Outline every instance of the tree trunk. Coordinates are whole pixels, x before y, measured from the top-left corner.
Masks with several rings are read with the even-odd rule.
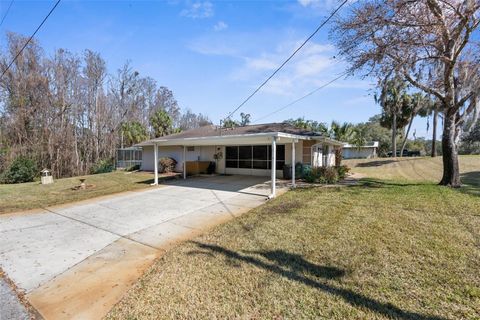
[[[336,147],[335,150],[335,166],[339,167],[341,165],[342,157],[343,159],[342,151],[342,147]]]
[[[406,134],[402,143],[400,154],[400,157],[403,157],[403,153],[404,149],[405,148],[409,133],[410,132],[413,121],[415,114],[412,114],[409,124],[407,129]]]
[[[431,157],[436,157],[437,155],[436,147],[437,131],[437,130],[438,111],[434,110],[433,117],[433,127],[432,140],[432,144]]]
[[[454,187],[459,187],[461,186],[459,170],[458,154],[457,147],[455,143],[456,121],[456,113],[451,111],[447,111],[449,112],[444,114],[444,126],[442,138],[443,177],[439,184],[442,185]]]
[[[392,157],[396,157],[397,146],[396,145],[397,127],[397,116],[396,109],[393,113],[392,126]]]

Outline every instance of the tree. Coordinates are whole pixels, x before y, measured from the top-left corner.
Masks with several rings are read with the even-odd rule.
[[[150,118],[150,126],[152,130],[153,137],[159,137],[167,135],[172,133],[173,131],[173,121],[172,119],[166,111],[162,109],[158,109]]]
[[[86,174],[96,167],[113,159],[117,147],[136,143],[148,138],[151,117],[159,110],[166,112],[173,120],[173,126],[162,120],[154,121],[158,134],[166,134],[183,128],[187,129],[210,123],[208,117],[190,111],[182,112],[171,90],[165,87],[159,87],[153,78],[140,76],[128,62],[113,75],[108,73],[106,61],[96,52],[85,50],[79,55],[64,49],[55,50],[52,55],[47,55],[34,38],[19,55],[15,62],[0,80],[0,172],[4,171],[20,156],[26,157],[34,161],[36,168],[49,168],[56,177],[64,177]],[[12,33],[7,33],[7,41],[0,54],[0,69],[4,70],[27,41],[26,37]]]
[[[294,126],[294,127],[308,130],[321,133],[322,134],[326,136],[329,136],[329,130],[327,124],[320,122],[312,120],[306,120],[303,118],[299,118],[295,119],[289,119],[284,121],[284,123],[288,123]]]
[[[248,114],[241,112],[243,113],[240,113],[241,120],[240,121],[240,126],[245,126],[250,124],[251,120],[250,121],[251,116],[252,115]]]
[[[477,96],[480,86],[480,64],[479,45],[477,41],[472,41],[478,34],[480,2],[471,0],[462,1],[454,0],[420,0],[416,1],[404,0],[363,0],[351,5],[349,14],[337,21],[334,36],[341,54],[350,64],[350,73],[361,70],[367,75],[384,75],[393,70],[400,75],[413,86],[439,100],[444,118],[442,141],[443,165],[443,176],[439,184],[457,187],[461,185],[459,171],[457,142],[461,133],[461,126],[467,117],[478,107]]]
[[[391,150],[391,132],[380,124],[381,122],[382,115],[376,115],[372,117],[365,123],[360,123],[354,126],[354,131],[356,131],[356,137],[359,130],[362,134],[363,138],[366,142],[371,141],[378,141],[379,145],[378,154],[382,156],[386,156],[388,151]],[[358,146],[359,145],[357,140],[358,139],[354,139],[353,144]]]
[[[425,117],[432,106],[433,102],[427,98],[429,97],[418,92],[410,96],[409,105],[405,109],[410,116],[410,120],[409,118],[406,134],[405,132],[400,152],[400,156],[402,157],[408,138],[414,118],[418,115]]]
[[[349,123],[345,122],[341,124],[333,120],[330,126],[329,132],[330,137],[339,141],[346,142],[351,142],[354,134],[353,125]],[[335,165],[340,167],[342,159],[342,153],[343,147],[335,147]]]
[[[464,153],[471,154],[479,154],[480,152],[480,121],[476,120],[473,124],[471,130],[470,130],[462,135],[461,144],[462,142],[462,150]]]
[[[232,128],[241,126],[245,126],[250,124],[250,120],[251,116],[252,115],[241,112],[243,113],[240,113],[240,120],[235,120],[229,117],[224,120],[223,121],[223,127],[226,128]]]
[[[381,83],[381,92],[379,98],[374,99],[382,106],[382,113],[381,124],[387,128],[391,128],[391,135],[392,157],[395,157],[397,153],[397,133],[407,125],[407,117],[408,107],[410,103],[410,98],[407,92],[407,84],[399,77],[396,75],[390,80],[388,75]]]
[[[144,140],[148,139],[147,129],[140,122],[136,121],[126,122],[122,123],[121,127],[122,139],[122,149],[124,145],[131,146]]]

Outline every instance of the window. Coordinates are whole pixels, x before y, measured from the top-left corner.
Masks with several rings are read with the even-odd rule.
[[[195,151],[195,147],[193,146],[188,146],[187,149],[188,152],[192,152]]]
[[[261,145],[257,146],[226,146],[226,167],[229,168],[262,169],[271,169],[271,147],[268,145]],[[285,145],[277,145],[276,150],[276,155],[277,159],[276,166],[276,170],[282,170],[285,163]]]
[[[236,147],[227,146],[226,149],[226,167],[229,168],[238,168],[238,147],[234,146]]]

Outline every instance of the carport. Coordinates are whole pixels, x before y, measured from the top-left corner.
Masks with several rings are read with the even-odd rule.
[[[183,179],[187,179],[187,171],[186,167],[187,163],[187,147],[204,146],[225,146],[230,145],[243,146],[248,145],[250,146],[270,144],[271,146],[271,154],[272,156],[270,161],[271,181],[271,193],[269,197],[275,197],[276,193],[276,167],[277,161],[276,152],[277,142],[281,141],[290,145],[291,147],[292,159],[292,163],[295,163],[295,145],[298,141],[298,137],[292,135],[279,133],[267,133],[263,134],[259,134],[242,136],[229,136],[206,138],[191,138],[176,140],[160,140],[153,143],[154,151],[154,185],[158,185],[158,150],[163,146],[181,146],[183,149],[182,159],[183,167]],[[295,187],[295,166],[292,166],[292,187]]]

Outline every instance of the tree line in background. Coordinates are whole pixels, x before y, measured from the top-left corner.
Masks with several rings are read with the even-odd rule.
[[[344,142],[349,143],[359,148],[373,141],[379,141],[378,155],[382,157],[387,156],[392,149],[392,131],[391,124],[385,121],[385,115],[379,114],[370,118],[368,121],[356,124],[346,122],[342,123],[334,121],[330,124],[302,118],[294,119],[289,119],[284,121],[300,128],[311,130],[322,133],[324,136]],[[432,147],[436,148],[435,154],[441,154],[441,146],[433,144],[431,139],[422,138],[407,139],[407,131],[404,127],[396,129],[396,142],[405,146],[406,149],[413,151],[418,151],[423,155],[428,155],[432,154]]]
[[[89,50],[76,54],[63,49],[56,50],[52,56],[47,56],[35,39],[27,46],[0,80],[0,172],[5,171],[17,158],[32,165],[38,170],[42,168],[49,168],[57,178],[88,173],[101,162],[112,162],[117,147],[127,147],[146,139],[160,136],[212,123],[205,115],[196,114],[189,110],[181,110],[171,90],[158,84],[155,80],[149,77],[143,77],[127,62],[120,69],[113,73],[108,72],[105,60],[97,53]],[[7,37],[6,49],[0,53],[0,68],[5,71],[8,65],[26,42],[26,38],[18,34],[8,32]]]

